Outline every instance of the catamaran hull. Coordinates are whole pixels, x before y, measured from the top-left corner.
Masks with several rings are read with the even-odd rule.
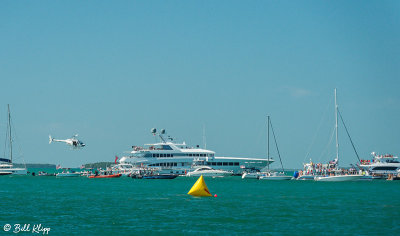
[[[27,169],[23,168],[9,168],[11,169],[0,170],[0,175],[27,175]]]
[[[337,182],[352,181],[356,181],[363,177],[363,175],[341,175],[339,176],[323,176],[315,177],[316,182],[317,181],[328,182]]]

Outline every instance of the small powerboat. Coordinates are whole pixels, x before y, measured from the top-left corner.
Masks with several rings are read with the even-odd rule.
[[[72,170],[71,171],[67,170],[62,171],[64,172],[58,173],[57,172],[56,177],[79,177],[80,175],[80,173],[78,173]]]
[[[189,177],[193,176],[198,177],[202,175],[204,177],[218,177],[231,176],[232,174],[232,172],[223,170],[217,170],[212,168],[208,166],[202,166],[195,169],[196,170],[187,173],[186,176],[190,176]]]
[[[179,175],[173,174],[156,174],[154,175],[146,175],[142,176],[142,179],[174,179]]]
[[[291,176],[288,176],[283,173],[285,172],[268,172],[264,174],[258,179],[263,180],[290,180],[294,177]]]
[[[91,175],[87,177],[89,178],[118,178],[122,176],[123,175],[119,173],[119,174],[103,175]]]

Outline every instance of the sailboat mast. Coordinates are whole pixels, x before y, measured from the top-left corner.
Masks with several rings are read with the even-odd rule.
[[[338,118],[337,114],[338,110],[337,99],[337,92],[336,87],[334,91],[335,95],[335,122],[336,138],[336,158],[337,166],[339,163],[339,151],[338,134]]]
[[[11,129],[11,123],[10,108],[8,103],[8,123],[9,133],[10,149],[10,158],[12,164],[12,144]]]
[[[269,140],[269,135],[270,137],[269,133],[270,121],[270,116],[267,116],[268,119],[267,128],[268,126],[267,131],[267,151],[268,165],[268,169],[269,171],[270,159],[270,155]]]

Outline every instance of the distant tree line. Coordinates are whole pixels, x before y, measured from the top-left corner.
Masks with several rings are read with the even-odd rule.
[[[25,164],[21,164],[13,163],[13,166],[19,168],[24,168],[26,165],[26,168],[56,168],[56,165],[54,164],[31,164],[33,163]]]
[[[105,168],[110,167],[116,163],[113,162],[98,162],[94,163],[89,163],[84,165],[85,168],[92,168],[96,169],[98,168],[107,169]]]

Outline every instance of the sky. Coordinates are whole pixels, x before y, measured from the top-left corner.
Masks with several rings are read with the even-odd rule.
[[[216,156],[230,156],[263,158],[267,157],[267,115],[271,118],[284,168],[299,168],[311,158],[315,162],[327,162],[335,157],[335,141],[330,140],[334,126],[334,89],[337,88],[337,100],[339,108],[360,158],[371,159],[370,152],[400,154],[400,1],[169,1],[73,1],[0,1],[0,141],[5,142],[7,115],[7,104],[10,104],[15,136],[15,162],[60,164],[64,167],[76,167],[82,164],[103,161],[114,161],[114,157],[126,155],[132,146],[156,142],[150,132],[151,128],[164,129],[179,141],[201,146],[216,152]],[[339,123],[339,139],[340,165],[347,166],[358,161],[342,124]],[[48,143],[49,134],[56,138],[64,139],[76,134],[88,145],[80,150],[73,150],[63,143]],[[276,149],[270,136],[270,156],[278,160]],[[0,155],[4,154],[4,145],[0,144]],[[280,168],[278,161],[270,167]]]

